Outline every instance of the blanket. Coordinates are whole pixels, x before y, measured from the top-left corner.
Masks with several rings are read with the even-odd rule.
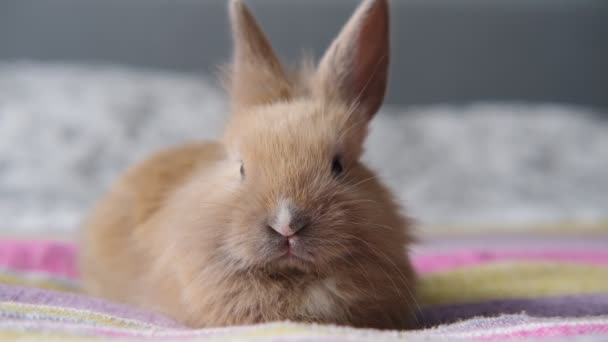
[[[88,340],[99,339],[142,340],[222,341],[226,340],[247,341],[259,340],[288,341],[369,341],[468,340],[524,340],[545,338],[555,340],[608,340],[608,235],[599,234],[588,237],[558,236],[519,237],[434,238],[423,241],[412,250],[412,261],[419,275],[417,329],[410,331],[380,331],[332,326],[279,322],[250,326],[193,330],[184,327],[170,319],[157,314],[87,296],[80,292],[75,261],[77,250],[73,244],[58,241],[0,240],[0,339]]]

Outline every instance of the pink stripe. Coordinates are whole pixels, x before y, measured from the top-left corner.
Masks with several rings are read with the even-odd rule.
[[[447,253],[415,253],[412,259],[416,270],[421,273],[429,273],[450,270],[463,267],[471,267],[493,262],[508,261],[537,261],[566,262],[593,265],[608,266],[608,250],[588,249],[590,250],[576,249],[569,250],[559,249],[521,250],[507,249],[498,249],[486,250],[477,248],[466,250],[451,251]],[[10,240],[0,240],[0,267],[17,270],[42,272],[72,278],[77,278],[78,274],[76,263],[77,248],[74,244],[63,242],[30,240],[26,241]]]
[[[462,267],[470,267],[492,262],[507,261],[538,261],[565,262],[604,266],[608,266],[608,251],[596,250],[508,250],[488,250],[479,249],[475,250],[463,250],[446,253],[418,254],[413,256],[413,263],[418,272],[423,273],[428,273],[449,270]]]
[[[42,272],[72,278],[76,278],[78,275],[76,264],[76,249],[74,245],[62,242],[44,241],[35,241],[0,240],[0,267],[24,271],[31,271]]]
[[[482,338],[482,340],[495,341],[495,340],[516,339],[543,338],[562,337],[575,336],[601,334],[608,339],[608,325],[604,324],[589,324],[587,325],[571,325],[541,328],[519,331],[511,333],[493,335],[486,338]]]

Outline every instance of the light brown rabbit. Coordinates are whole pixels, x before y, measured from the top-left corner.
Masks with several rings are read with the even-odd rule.
[[[208,327],[249,324],[281,320],[326,323],[388,329],[407,328],[414,318],[414,277],[406,249],[410,242],[409,225],[392,196],[371,171],[359,162],[369,122],[381,106],[386,89],[389,60],[389,0],[367,0],[363,2],[329,49],[316,68],[301,68],[296,72],[286,72],[249,11],[241,1],[232,0],[230,10],[235,47],[234,59],[227,76],[233,112],[222,140],[218,142],[194,144],[161,152],[128,171],[102,200],[87,221],[82,247],[81,268],[86,290],[91,294],[164,313],[192,327]]]

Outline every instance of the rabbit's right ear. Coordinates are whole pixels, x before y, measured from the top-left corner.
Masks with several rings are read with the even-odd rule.
[[[227,76],[228,86],[230,93],[234,107],[245,107],[269,103],[289,97],[291,91],[290,83],[282,66],[271,45],[247,7],[241,0],[230,0],[230,17],[233,36],[234,52],[233,61]]]
[[[371,119],[378,110],[383,101],[387,87],[390,52],[389,29],[389,0],[364,0],[326,52],[319,65],[313,90],[323,96],[337,98],[357,107],[365,114],[365,120]]]

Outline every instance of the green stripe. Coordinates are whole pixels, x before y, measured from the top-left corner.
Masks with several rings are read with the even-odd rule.
[[[608,267],[545,262],[527,262],[503,262],[487,264],[421,276],[418,286],[418,300],[421,305],[441,304],[482,301],[496,299],[526,298],[578,294],[608,293]]]

